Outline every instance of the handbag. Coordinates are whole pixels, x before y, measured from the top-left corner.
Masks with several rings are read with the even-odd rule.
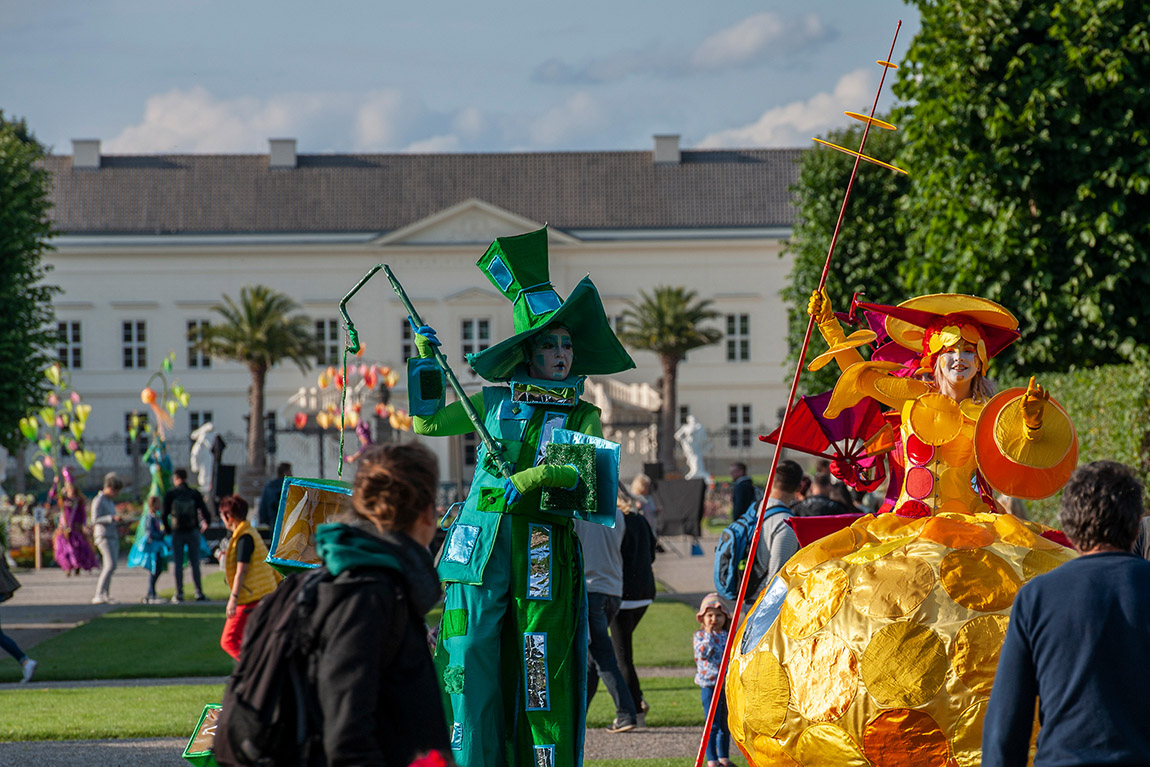
[[[10,571],[2,554],[0,554],[0,604],[12,598],[16,590],[20,588],[21,584]]]

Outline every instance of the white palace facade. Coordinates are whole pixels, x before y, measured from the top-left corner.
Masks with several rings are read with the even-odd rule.
[[[189,326],[220,320],[210,308],[247,285],[265,285],[294,297],[325,340],[325,357],[307,374],[284,362],[268,374],[265,403],[277,414],[278,460],[292,460],[296,474],[318,476],[320,450],[326,457],[323,475],[335,477],[338,439],[293,434],[293,414],[335,394],[334,387],[317,392],[317,375],[340,355],[344,336],[337,303],[375,264],[388,263],[425,319],[435,327],[466,388],[481,385],[461,357],[512,334],[511,308],[473,265],[493,238],[549,225],[552,283],[563,296],[588,272],[599,288],[609,317],[617,318],[641,290],[681,285],[714,302],[722,342],[693,352],[679,368],[679,413],[694,415],[708,430],[712,444],[706,466],[720,474],[733,459],[763,466],[771,455],[754,437],[775,426],[786,397],[786,308],[780,296],[791,268],[782,251],[794,217],[789,188],[797,178],[800,150],[680,150],[678,136],[656,136],[654,151],[413,155],[299,155],[294,139],[272,139],[268,155],[101,155],[98,140],[74,141],[73,154],[49,156],[55,229],[48,281],[62,289],[53,302],[61,333],[59,355],[70,369],[74,385],[93,406],[87,435],[104,443],[99,464],[112,469],[125,462],[125,418],[141,407],[138,394],[166,354],[177,353],[172,374],[192,396],[190,408],[178,412],[172,441],[177,466],[185,462],[189,432],[208,419],[227,440],[226,462],[242,464],[249,373],[237,363],[205,359],[187,346]],[[588,385],[588,395],[603,407],[610,432],[625,445],[625,477],[653,457],[653,427],[661,365],[651,353],[633,352],[638,368]],[[380,273],[347,306],[367,351],[356,363],[376,363],[400,370],[411,345],[403,307]],[[428,441],[441,455],[444,480],[467,475],[469,443],[455,439]],[[406,382],[400,379],[392,403],[406,408]]]

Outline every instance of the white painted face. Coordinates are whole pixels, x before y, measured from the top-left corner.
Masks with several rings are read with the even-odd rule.
[[[558,381],[568,377],[573,359],[573,351],[571,333],[564,327],[551,327],[534,338],[527,372],[533,378]]]
[[[977,353],[974,345],[963,340],[959,344],[948,348],[939,353],[936,362],[936,374],[952,385],[960,385],[971,381],[978,371],[978,364]]]

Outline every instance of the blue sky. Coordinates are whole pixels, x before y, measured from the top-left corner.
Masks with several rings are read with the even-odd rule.
[[[332,0],[327,4],[294,0],[0,0],[0,108],[9,116],[24,116],[37,136],[60,153],[71,153],[71,138],[100,138],[104,153],[266,153],[268,137],[295,137],[301,152],[395,152],[648,149],[653,133],[681,133],[684,147],[807,146],[810,137],[847,123],[842,110],[869,111],[881,70],[873,62],[887,55],[897,22],[904,21],[893,59],[899,62],[918,27],[917,11],[899,0],[808,0],[804,3],[736,0],[581,0],[573,5],[515,1],[394,3],[378,0]],[[879,110],[892,102],[888,79]]]

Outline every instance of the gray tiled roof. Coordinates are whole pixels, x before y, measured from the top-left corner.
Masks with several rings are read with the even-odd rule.
[[[653,164],[650,151],[483,154],[298,155],[298,168],[270,170],[267,155],[197,155],[103,156],[99,170],[72,170],[72,156],[49,156],[45,163],[53,177],[54,226],[65,234],[284,233],[387,232],[412,223],[468,199],[477,198],[517,214],[562,229],[642,229],[734,227],[790,227],[795,216],[788,189],[798,176],[799,149],[683,151],[681,164]]]

